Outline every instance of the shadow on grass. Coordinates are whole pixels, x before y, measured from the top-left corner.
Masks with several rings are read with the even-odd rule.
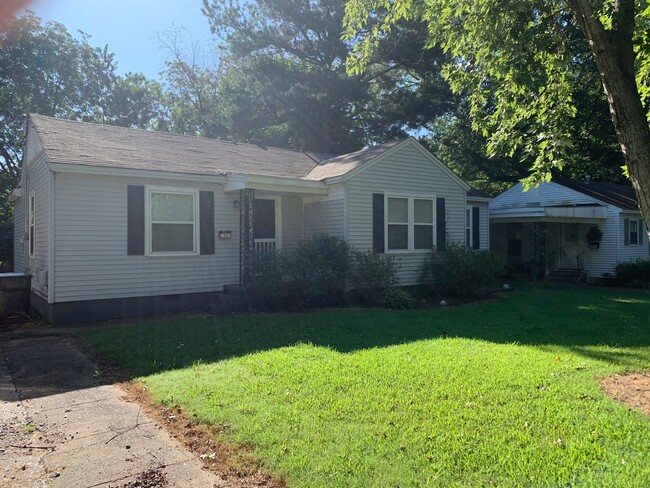
[[[88,331],[82,333],[98,350],[138,377],[171,369],[184,368],[199,362],[207,363],[301,343],[309,343],[346,353],[362,349],[384,347],[429,339],[460,337],[499,343],[514,343],[537,346],[558,346],[585,357],[633,368],[648,367],[650,360],[650,332],[650,295],[630,291],[580,287],[528,286],[508,294],[500,300],[463,306],[402,311],[371,309],[329,310],[298,314],[261,314],[157,321],[132,326]]]

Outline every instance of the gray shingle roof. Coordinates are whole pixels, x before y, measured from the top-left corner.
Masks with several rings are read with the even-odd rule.
[[[471,198],[473,197],[476,198],[486,198],[491,199],[492,197],[483,191],[472,187],[467,192],[467,196]]]
[[[364,149],[354,152],[335,157],[322,161],[316,166],[311,171],[307,176],[307,179],[314,180],[319,180],[343,175],[367,162],[389,149],[399,144],[406,139],[402,139]]]
[[[31,120],[47,154],[48,161],[52,163],[73,164],[122,169],[154,170],[188,174],[215,175],[226,173],[238,173],[265,176],[304,178],[316,165],[318,161],[331,158],[332,154],[321,154],[202,138],[89,123],[77,122],[38,115],[30,115]]]
[[[588,181],[576,180],[560,176],[552,178],[552,181],[571,189],[626,210],[638,210],[636,193],[631,185],[624,185],[607,183],[595,181]]]

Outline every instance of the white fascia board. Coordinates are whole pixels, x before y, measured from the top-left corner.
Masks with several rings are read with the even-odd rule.
[[[471,202],[484,202],[489,203],[493,200],[492,198],[482,197],[467,197],[466,199],[468,203]]]
[[[502,219],[523,218],[527,219],[532,218],[543,218],[546,214],[543,207],[532,207],[528,208],[500,208],[494,209],[490,208],[490,219]]]
[[[62,163],[49,163],[50,169],[56,173],[68,173],[120,177],[132,177],[165,179],[177,181],[196,181],[222,184],[226,182],[226,177],[221,175],[206,175],[186,173],[178,173],[154,170],[145,170],[82,165]]]
[[[326,178],[324,181],[326,184],[331,185],[343,182],[343,176],[338,176],[334,177]]]
[[[549,219],[557,221],[604,221],[607,217],[607,208],[603,206],[582,206],[580,207],[519,207],[490,209],[490,220],[500,221],[505,220],[513,221],[519,219],[529,221],[531,220],[548,221]]]
[[[325,182],[283,177],[248,175],[231,173],[227,175],[225,191],[237,191],[243,189],[250,189],[270,191],[285,193],[309,194],[314,195],[328,195],[328,186]]]
[[[586,219],[605,220],[607,217],[607,208],[604,206],[577,206],[575,207],[546,207],[545,210],[546,216],[552,218],[581,219]]]

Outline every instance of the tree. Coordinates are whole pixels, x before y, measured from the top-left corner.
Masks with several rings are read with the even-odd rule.
[[[576,107],[576,114],[569,128],[569,141],[573,150],[566,164],[552,170],[553,176],[562,175],[581,180],[588,174],[595,180],[613,183],[623,183],[627,180],[621,169],[624,158],[617,143],[605,96],[600,86],[598,71],[587,44],[577,28],[571,36],[575,51],[570,68],[573,80],[573,101]],[[530,174],[530,169],[520,163],[521,153],[516,153],[512,156],[497,154],[490,157],[486,149],[488,142],[483,134],[473,129],[467,101],[463,100],[450,117],[445,117],[433,123],[428,140],[434,153],[438,155],[464,179],[474,186],[494,196]]]
[[[228,130],[223,111],[220,92],[219,68],[216,56],[208,54],[202,46],[188,37],[182,29],[172,28],[158,36],[159,45],[169,56],[161,75],[165,81],[164,104],[167,111],[166,129],[176,133],[214,138],[227,136]]]
[[[116,76],[114,55],[105,47],[95,47],[90,44],[90,36],[81,32],[74,38],[62,24],[54,22],[43,24],[40,18],[29,12],[22,16],[9,19],[0,29],[0,219],[6,223],[11,221],[12,208],[8,201],[8,195],[19,183],[24,143],[24,131],[27,113],[36,113],[56,117],[146,128],[155,125],[160,113],[160,86],[141,75],[130,73],[124,76]],[[0,238],[0,249],[10,250],[12,246],[10,231],[12,226],[8,225]],[[0,258],[5,261],[8,250]]]
[[[467,94],[474,128],[479,129],[487,139],[489,154],[520,154],[532,170],[528,183],[550,179],[552,169],[559,167],[571,156],[571,132],[576,114],[572,66],[579,57],[575,33],[578,28],[588,44],[599,73],[618,141],[644,217],[650,222],[650,130],[647,119],[650,90],[650,9],[640,0],[475,0],[439,0],[433,3],[414,0],[349,0],[346,9],[346,38],[356,42],[351,70],[358,73],[368,63],[381,40],[389,34],[394,26],[404,20],[419,21],[427,26],[429,46],[440,46],[451,57],[443,72],[456,92]]]
[[[442,55],[441,50],[422,53],[423,32],[419,24],[403,22],[394,36],[383,44],[365,72],[358,75],[349,75],[346,70],[346,59],[350,52],[350,43],[341,40],[345,0],[255,0],[236,2],[225,0],[204,0],[204,11],[210,22],[213,32],[221,41],[223,56],[223,70],[221,76],[222,101],[225,105],[234,138],[249,141],[260,139],[270,144],[338,153],[359,149],[365,144],[405,135],[408,129],[419,126],[450,109],[452,96],[439,71],[430,67],[440,65],[436,57]]]
[[[161,84],[146,78],[142,73],[129,73],[112,77],[110,89],[103,104],[95,108],[95,113],[84,120],[125,127],[157,130],[165,128],[166,108],[164,104],[164,92]]]

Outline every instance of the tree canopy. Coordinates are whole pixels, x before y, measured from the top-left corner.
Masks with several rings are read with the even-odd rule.
[[[485,137],[489,155],[518,156],[533,170],[527,181],[533,183],[550,179],[554,168],[561,168],[577,150],[571,138],[578,112],[575,75],[578,63],[595,62],[613,121],[613,126],[644,216],[650,220],[650,132],[647,121],[650,72],[650,10],[644,1],[624,0],[506,0],[439,0],[435,2],[416,0],[349,0],[346,7],[345,38],[355,46],[348,65],[352,73],[362,73],[381,43],[403,21],[420,22],[427,27],[427,46],[442,48],[449,58],[442,71],[454,91],[467,97],[472,126]],[[585,40],[590,50],[584,50]]]
[[[269,144],[339,153],[358,149],[366,144],[404,135],[409,128],[418,127],[453,108],[453,98],[439,71],[441,50],[423,52],[423,32],[419,24],[402,22],[393,36],[380,46],[364,73],[350,75],[345,67],[351,44],[341,40],[345,0],[255,0],[236,2],[225,0],[204,0],[204,10],[222,50],[222,102],[226,105],[233,137],[240,140],[262,139]]]
[[[0,261],[5,260],[11,251],[11,208],[7,200],[9,192],[18,185],[24,144],[25,119],[28,113],[36,113],[57,117],[142,128],[157,127],[157,122],[162,115],[161,99],[162,87],[140,74],[129,73],[123,76],[116,75],[116,60],[107,47],[95,47],[90,44],[90,36],[82,32],[75,38],[62,24],[55,22],[42,23],[40,18],[29,12],[21,17],[8,19],[0,29],[0,219],[4,224],[0,238]]]

